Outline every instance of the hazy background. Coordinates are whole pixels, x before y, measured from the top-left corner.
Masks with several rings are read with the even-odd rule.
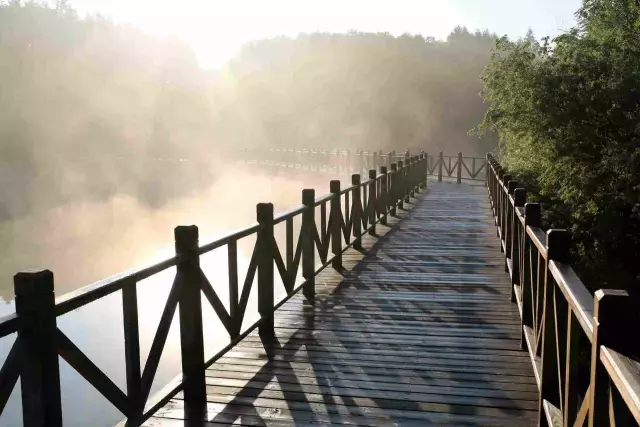
[[[573,22],[568,3],[493,0],[482,3],[462,0],[431,2],[305,2],[215,2],[190,0],[186,2],[115,1],[0,1],[0,297],[11,300],[11,275],[26,267],[46,267],[55,271],[60,293],[147,259],[169,243],[173,226],[186,223],[209,224],[213,235],[246,223],[230,222],[225,208],[233,202],[233,219],[253,220],[255,201],[272,201],[285,208],[276,195],[285,192],[287,177],[275,182],[266,176],[235,176],[224,150],[243,147],[338,148],[377,150],[408,149],[482,156],[496,145],[493,134],[481,140],[466,133],[482,120],[486,107],[480,97],[480,75],[488,63],[497,34],[506,33],[515,38],[535,38],[528,24],[544,35],[554,35]],[[274,194],[253,183],[266,180],[280,189]],[[308,175],[290,188],[300,189],[315,183]],[[491,25],[494,30],[467,30],[476,26]]]
[[[310,174],[276,173],[236,166],[225,158],[225,149],[246,147],[339,148],[374,150],[408,149],[482,156],[496,144],[492,134],[481,140],[466,133],[481,121],[487,108],[478,95],[482,87],[479,77],[488,63],[497,34],[514,38],[554,35],[573,24],[572,14],[580,1],[453,0],[449,1],[207,1],[163,2],[140,0],[29,2],[0,0],[0,299],[0,315],[13,312],[12,274],[26,268],[48,268],[54,271],[58,294],[172,253],[174,226],[182,224],[198,224],[203,242],[254,222],[256,202],[273,201],[277,212],[299,203],[301,189],[315,186],[318,196],[327,191],[330,177]],[[119,386],[124,386],[121,319],[118,295],[114,295],[59,319],[61,327]],[[63,398],[66,426],[112,425],[121,415],[62,362]],[[143,346],[145,355],[172,277],[148,284],[140,297]],[[179,366],[176,339],[156,380],[161,387]],[[226,287],[225,261],[203,263],[215,288]],[[0,424],[19,425],[19,393],[16,389]],[[0,339],[0,361],[4,360],[13,338]],[[239,264],[246,263],[252,245],[240,248]],[[221,344],[218,335],[207,338],[207,343]]]
[[[171,242],[171,228],[181,223],[197,223],[204,211],[215,233],[228,229],[227,215],[219,215],[220,208],[233,200],[235,212],[253,219],[252,196],[274,197],[251,184],[249,177],[231,177],[223,153],[226,148],[254,146],[371,149],[412,149],[481,156],[496,145],[492,134],[480,141],[466,132],[481,121],[486,108],[480,97],[479,76],[488,62],[497,35],[489,30],[473,31],[458,25],[490,26],[515,37],[534,37],[525,25],[531,25],[543,35],[556,33],[573,21],[570,3],[488,1],[483,3],[462,0],[433,2],[294,2],[217,2],[213,1],[155,2],[143,0],[27,2],[0,1],[0,297],[11,299],[11,275],[26,267],[53,268],[65,291],[153,256],[160,242]],[[251,195],[236,202],[236,193]]]

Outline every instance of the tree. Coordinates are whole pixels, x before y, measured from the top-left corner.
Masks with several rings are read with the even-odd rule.
[[[485,88],[482,95],[491,105],[479,130],[493,129],[499,135],[501,160],[519,179],[526,182],[548,208],[546,220],[550,226],[571,228],[576,245],[575,258],[579,261],[582,279],[594,287],[617,286],[636,288],[640,278],[640,128],[640,7],[635,0],[587,0],[577,14],[578,26],[552,41],[537,45],[530,40],[512,42],[504,38],[498,41],[491,62],[483,78]]]

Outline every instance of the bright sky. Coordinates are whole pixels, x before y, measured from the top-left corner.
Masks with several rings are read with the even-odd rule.
[[[227,61],[242,44],[250,40],[278,35],[294,36],[299,33],[316,31],[345,32],[351,29],[362,31],[386,31],[396,35],[404,33],[421,34],[442,39],[457,25],[467,26],[470,30],[485,29],[514,38],[522,37],[530,26],[537,37],[554,36],[576,23],[573,15],[580,5],[581,0],[342,0],[145,0],[70,0],[73,7],[81,13],[99,12],[112,18],[117,22],[126,22],[159,35],[175,34],[190,43],[196,52],[202,67],[215,69]]]

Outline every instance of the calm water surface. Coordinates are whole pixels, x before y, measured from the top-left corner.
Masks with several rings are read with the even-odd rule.
[[[322,176],[273,177],[250,174],[238,174],[236,170],[232,176],[223,176],[204,194],[175,201],[155,212],[144,211],[132,200],[113,200],[108,203],[72,205],[5,225],[0,230],[0,239],[11,242],[0,267],[0,317],[14,312],[12,275],[23,268],[42,267],[51,269],[54,273],[58,295],[131,267],[157,261],[173,254],[172,227],[183,224],[197,224],[200,228],[201,244],[255,222],[255,202],[274,201],[276,212],[299,204],[301,188],[315,187],[319,197],[331,178]],[[122,391],[126,390],[121,294],[117,292],[58,318],[58,326]],[[64,425],[73,427],[112,426],[124,417],[116,409],[64,361],[60,359]],[[138,283],[138,294],[142,369],[145,363],[175,272],[172,268]],[[180,373],[179,327],[176,312],[152,389],[151,396]],[[223,247],[201,257],[201,266],[222,301],[227,305],[228,295],[227,250]],[[209,355],[229,342],[228,335],[203,297],[203,315],[205,326],[205,350]],[[22,426],[19,381],[0,419],[0,426]],[[255,238],[248,237],[238,242],[239,284],[243,283]],[[256,290],[254,285],[244,321],[245,327],[257,319]],[[4,361],[16,336],[0,338],[0,364]],[[284,257],[284,223],[276,226],[276,236]],[[281,283],[276,283],[276,294],[285,295]]]

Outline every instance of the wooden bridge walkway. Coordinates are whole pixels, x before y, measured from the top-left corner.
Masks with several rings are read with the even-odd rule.
[[[18,334],[0,368],[0,415],[20,379],[24,427],[63,427],[59,360],[63,359],[126,418],[117,426],[206,427],[225,425],[278,426],[301,425],[420,426],[426,425],[632,427],[640,426],[640,341],[632,334],[638,322],[637,304],[622,290],[601,289],[591,295],[569,263],[571,235],[567,230],[541,229],[541,205],[527,202],[526,189],[519,186],[491,155],[468,162],[460,153],[455,162],[441,155],[433,163],[428,156],[387,156],[385,165],[377,154],[292,151],[277,165],[310,171],[353,172],[350,186],[342,189],[340,180],[330,181],[330,193],[317,198],[313,189],[302,190],[302,205],[275,216],[270,202],[256,205],[257,223],[202,245],[195,225],[175,227],[175,257],[115,275],[56,298],[51,270],[20,272],[13,277],[17,312],[0,319],[0,338]],[[121,296],[125,359],[126,389],[106,375],[57,325],[58,317],[110,295]],[[174,267],[175,275],[146,359],[141,352],[137,288],[141,281]],[[179,308],[181,375],[150,396],[174,316]],[[229,344],[211,354],[204,351],[202,304],[210,306],[228,334]],[[227,281],[217,276],[213,286],[200,266],[200,257],[219,248],[227,251]],[[249,237],[255,241],[245,275],[238,268],[238,241]],[[252,289],[256,291],[257,321],[245,317]],[[425,191],[426,177],[437,170],[438,179]],[[276,301],[275,278],[287,292]],[[477,179],[484,170],[484,185],[461,182]],[[442,182],[445,173],[458,184]],[[359,172],[370,165],[367,180]],[[76,410],[74,401],[65,411]]]
[[[384,226],[377,227],[377,236],[363,237],[363,251],[349,249],[343,256],[343,270],[326,269],[316,279],[317,302],[311,307],[300,293],[276,311],[275,337],[261,338],[255,331],[207,370],[208,426],[233,424],[259,426],[302,425],[416,426],[435,425],[535,425],[539,396],[529,356],[520,349],[520,317],[515,304],[509,304],[511,288],[484,185],[429,182],[429,188]],[[147,426],[182,426],[185,408],[179,393],[143,425]]]

